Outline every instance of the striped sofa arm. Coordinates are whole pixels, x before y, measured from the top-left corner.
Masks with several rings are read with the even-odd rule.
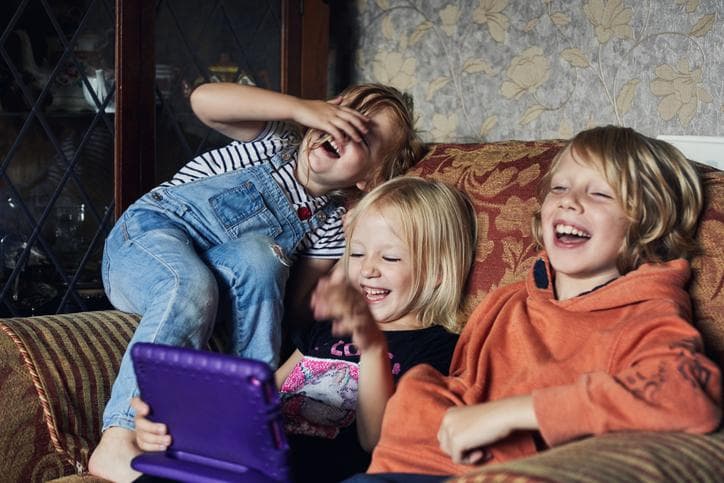
[[[86,472],[89,454],[100,438],[100,418],[124,351],[137,325],[138,317],[115,310],[23,318],[0,319],[0,406],[3,412],[0,427],[0,465],[3,481],[37,482]]]
[[[702,483],[717,483],[722,481],[724,462],[724,431],[708,435],[693,435],[681,433],[662,433],[646,432],[612,433],[567,444],[524,459],[488,466],[462,477],[450,479],[447,483],[510,483],[515,482],[600,483],[623,482],[658,483],[665,481],[694,481]]]

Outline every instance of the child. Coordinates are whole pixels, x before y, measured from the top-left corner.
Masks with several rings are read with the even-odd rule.
[[[686,260],[695,251],[694,229],[702,206],[702,190],[694,167],[672,146],[626,128],[609,126],[580,132],[554,160],[541,185],[541,206],[533,221],[535,237],[545,249],[525,281],[494,291],[474,311],[457,344],[448,378],[429,366],[419,366],[408,372],[387,405],[379,443],[376,447],[368,473],[408,473],[435,475],[457,475],[470,471],[474,465],[506,461],[583,437],[616,431],[683,431],[701,434],[717,428],[721,415],[721,376],[718,367],[703,355],[701,336],[691,324],[691,306],[685,287],[691,271]],[[360,475],[352,481],[414,481],[420,475],[368,475]]]
[[[287,431],[292,451],[292,471],[296,481],[334,482],[366,468],[369,463],[369,452],[378,440],[383,410],[398,378],[414,365],[425,362],[442,372],[447,372],[457,336],[445,329],[456,330],[456,314],[475,248],[476,226],[474,210],[467,199],[459,192],[441,183],[410,177],[401,177],[385,183],[369,193],[351,213],[348,222],[349,243],[343,259],[347,281],[341,271],[320,281],[313,294],[312,303],[315,318],[334,320],[315,324],[308,333],[297,339],[298,349],[275,373],[281,391]],[[138,447],[145,450],[163,450],[170,442],[165,426],[145,419],[149,407],[136,399]]]
[[[229,351],[241,356],[259,359],[275,367],[278,363],[284,294],[290,265],[299,258],[295,271],[302,275],[289,290],[299,299],[308,294],[319,275],[327,271],[344,250],[342,195],[369,188],[402,172],[417,160],[423,146],[414,135],[411,116],[399,92],[389,87],[371,84],[352,87],[330,102],[302,99],[249,86],[211,82],[196,89],[191,98],[192,109],[203,122],[236,141],[201,155],[184,166],[175,176],[134,203],[117,222],[106,242],[102,273],[106,291],[115,308],[143,315],[130,344],[145,341],[200,348],[207,342],[217,317],[217,309],[224,311],[218,319],[228,321]],[[140,451],[134,446],[132,399],[138,392],[128,350],[124,355],[103,419],[103,436],[88,465],[93,474],[117,481],[134,477],[126,472],[130,459]],[[293,121],[309,129],[301,140],[295,127],[282,121]]]

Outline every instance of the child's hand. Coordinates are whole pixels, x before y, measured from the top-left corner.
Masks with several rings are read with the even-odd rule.
[[[366,302],[362,295],[351,286],[346,280],[342,270],[335,270],[331,276],[321,278],[312,294],[311,305],[315,319],[333,319],[332,331],[335,336],[352,335],[353,342],[362,353],[371,347],[385,341],[384,336],[370,312]]]
[[[136,413],[134,420],[136,427],[136,443],[139,448],[144,451],[164,451],[171,443],[171,436],[167,434],[167,428],[165,424],[151,422],[147,417],[150,411],[150,407],[138,397],[132,398],[131,405]]]
[[[476,464],[486,462],[491,456],[484,446],[494,443],[506,437],[516,429],[538,429],[538,424],[533,411],[532,396],[517,396],[475,405],[454,407],[448,410],[443,419],[438,434],[438,441],[443,452],[450,455],[454,463],[461,464]]]
[[[369,118],[351,108],[341,105],[341,98],[336,98],[328,101],[299,99],[299,108],[294,112],[294,120],[304,126],[322,131],[331,135],[337,145],[342,145],[347,136],[358,143],[362,141],[362,137],[368,130]]]

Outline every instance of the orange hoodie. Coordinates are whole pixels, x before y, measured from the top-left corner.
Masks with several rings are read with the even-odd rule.
[[[706,432],[716,429],[721,416],[721,375],[718,367],[703,355],[701,336],[688,322],[691,318],[690,298],[684,287],[690,275],[688,261],[676,260],[661,264],[646,264],[596,290],[564,301],[555,300],[546,258],[539,259],[527,280],[493,291],[473,312],[456,347],[448,378],[425,364],[413,368],[402,378],[386,409],[381,434],[368,473],[397,472],[455,475],[470,471],[474,467],[456,464],[438,448],[437,433],[446,410],[455,405],[468,405],[531,393],[542,439],[550,446],[587,436],[614,431],[636,430]],[[492,458],[487,462],[500,462],[536,453],[533,432],[517,432],[489,447]]]

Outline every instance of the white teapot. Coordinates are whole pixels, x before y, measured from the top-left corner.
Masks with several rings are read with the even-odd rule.
[[[88,83],[95,93],[99,103],[103,103],[108,95],[108,83],[103,69],[96,69],[94,76],[88,78]],[[97,112],[99,108],[85,82],[83,82],[83,94],[86,101],[93,110]],[[115,103],[113,99],[105,106],[105,112],[115,112]]]

